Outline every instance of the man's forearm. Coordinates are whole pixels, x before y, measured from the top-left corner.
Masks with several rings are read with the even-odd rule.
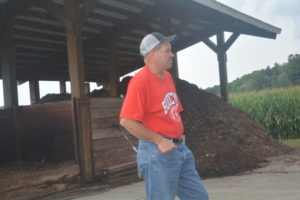
[[[141,139],[143,139],[152,143],[156,144],[162,153],[167,153],[172,151],[176,146],[171,140],[167,139],[156,133],[150,130],[141,123],[135,120],[128,119],[124,118],[123,117],[120,121],[121,126],[122,126],[133,135],[138,138]]]
[[[122,126],[130,133],[136,137],[140,139],[144,139],[144,140],[157,144],[164,138],[162,136],[150,130],[141,123],[138,121],[130,119],[122,118],[120,121],[121,126]]]

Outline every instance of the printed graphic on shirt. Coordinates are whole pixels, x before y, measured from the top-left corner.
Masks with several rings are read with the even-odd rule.
[[[180,122],[181,120],[180,116],[178,112],[178,109],[179,107],[177,95],[173,92],[170,92],[166,94],[163,100],[162,105],[164,109],[164,113],[165,115],[169,115],[171,119],[172,119],[177,122]]]

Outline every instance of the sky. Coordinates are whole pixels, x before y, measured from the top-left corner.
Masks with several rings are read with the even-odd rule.
[[[276,39],[270,39],[257,37],[246,35],[240,35],[227,52],[227,67],[228,81],[230,82],[244,75],[252,72],[256,70],[267,68],[267,66],[273,67],[275,62],[281,64],[287,61],[287,57],[291,54],[300,53],[300,0],[218,0],[219,2],[272,25],[281,28],[281,32]],[[203,43],[199,43],[178,53],[179,63],[179,77],[195,84],[202,89],[216,85],[219,85],[219,73],[218,68],[217,55]],[[224,35],[229,36],[230,34]]]
[[[273,67],[276,62],[280,64],[287,62],[288,55],[293,54],[300,53],[300,0],[217,0],[220,2],[239,11],[263,21],[279,28],[281,28],[281,32],[275,40],[245,35],[240,35],[239,37],[227,52],[227,65],[228,81],[230,82],[244,75],[254,71],[267,68],[268,66]],[[219,75],[217,58],[216,54],[203,43],[199,43],[177,53],[178,54],[179,74],[180,78],[195,84],[200,88],[205,89],[219,84]],[[59,86],[58,82],[45,82],[40,81],[40,95],[41,97],[48,93],[59,93]],[[26,105],[30,103],[29,98],[29,88],[28,82],[19,86],[18,85],[19,105]],[[3,93],[2,80],[0,80],[0,106],[3,106]],[[226,32],[225,37],[228,38],[231,34]],[[91,86],[91,90],[97,87],[95,84]],[[67,84],[67,91],[71,90]],[[213,42],[216,38],[211,38]]]

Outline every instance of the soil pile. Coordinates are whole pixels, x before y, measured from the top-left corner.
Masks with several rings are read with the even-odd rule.
[[[264,128],[257,123],[250,114],[232,106],[217,96],[199,89],[196,85],[191,84],[183,80],[177,79],[176,82],[177,92],[184,108],[181,116],[185,127],[185,133],[187,137],[187,144],[194,153],[196,161],[196,166],[202,177],[212,176],[229,175],[255,168],[264,164],[266,157],[282,154],[290,150],[290,148],[271,137]]]
[[[97,89],[93,90],[90,94],[89,92],[88,96],[93,97],[109,97],[110,95],[110,91],[109,91],[105,89],[100,89],[98,90]]]
[[[63,101],[70,100],[71,98],[71,94],[67,93],[56,94],[54,93],[52,94],[48,94],[42,97],[39,101],[39,103],[45,103],[50,102]]]

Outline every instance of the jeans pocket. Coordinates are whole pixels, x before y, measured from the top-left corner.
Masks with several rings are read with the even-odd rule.
[[[178,158],[177,149],[173,149],[171,152],[167,153],[162,153],[158,150],[157,149],[153,155],[157,161],[163,164],[169,165],[172,166],[172,165],[177,163],[178,162]]]
[[[137,156],[137,162],[138,174],[140,178],[143,178],[144,176],[145,171],[147,166],[148,154],[148,148],[147,146],[143,146],[138,149]]]

